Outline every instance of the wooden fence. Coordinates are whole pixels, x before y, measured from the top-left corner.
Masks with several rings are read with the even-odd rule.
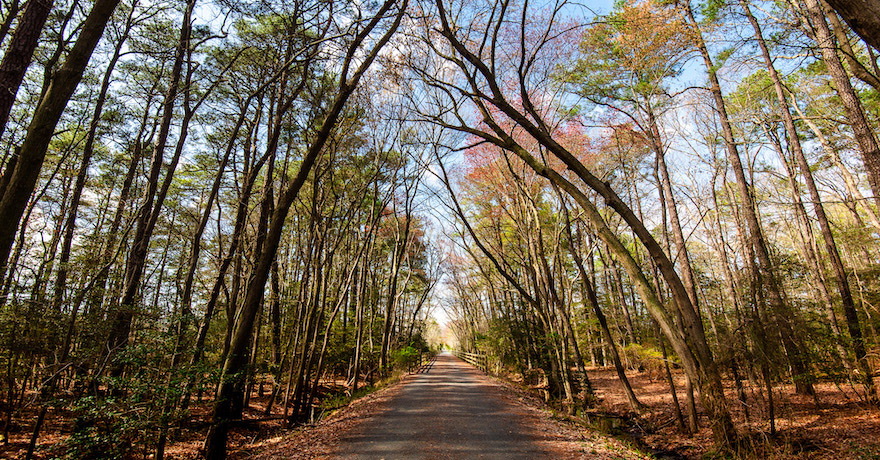
[[[476,367],[486,373],[490,373],[489,366],[489,360],[488,356],[484,354],[465,352],[466,351],[454,350],[454,355],[466,362]]]
[[[415,372],[420,373],[424,372],[429,369],[435,357],[435,353],[431,352],[421,352],[418,357],[417,361],[413,361],[409,364],[407,368],[407,372]]]

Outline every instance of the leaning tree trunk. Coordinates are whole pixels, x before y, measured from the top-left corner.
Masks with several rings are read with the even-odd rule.
[[[584,297],[584,302],[589,304],[593,311],[600,326],[601,332],[609,346],[613,364],[617,375],[624,387],[625,393],[631,408],[637,413],[641,412],[645,407],[637,398],[627,377],[617,349],[617,346],[610,332],[605,315],[602,311],[595,290],[585,269],[580,255],[574,245],[570,245],[570,252],[577,268],[581,281],[582,296]],[[569,237],[571,240],[570,227],[570,220],[568,226]],[[568,213],[565,209],[566,217],[568,220]]]
[[[411,199],[410,190],[406,185],[407,195],[404,199],[406,204],[404,212],[404,216],[405,222],[402,230],[401,230],[398,216],[395,209],[391,217],[395,220],[396,236],[394,249],[392,255],[392,262],[389,286],[389,292],[386,303],[386,309],[383,327],[383,334],[379,358],[380,360],[380,367],[383,373],[387,373],[389,346],[390,348],[391,330],[395,309],[398,298],[398,280],[404,255],[408,246],[412,220],[410,210]]]
[[[164,153],[170,131],[177,94],[179,90],[184,61],[189,48],[192,25],[191,17],[197,0],[188,0],[182,21],[167,91],[165,95],[159,129],[154,148],[154,152],[144,199],[139,211],[136,229],[126,265],[123,291],[116,312],[112,315],[110,332],[107,342],[109,352],[116,353],[127,346],[137,298],[140,288],[151,238],[185,141],[189,121],[193,113],[186,113],[180,128],[180,134],[173,158],[168,166],[164,182],[159,190],[159,176],[164,163]],[[122,373],[122,366],[114,366],[111,374],[116,377]]]
[[[696,283],[680,220],[676,201],[674,197],[662,143],[660,139],[660,132],[657,121],[652,109],[647,106],[649,139],[656,156],[656,167],[662,201],[667,211],[668,219],[671,225],[673,240],[676,247],[676,253],[672,260],[679,260],[682,274],[682,281],[692,305],[697,314],[692,320],[700,320],[699,309],[699,301],[696,288]],[[688,419],[688,427],[691,433],[696,433],[699,428],[694,393],[693,383],[690,378],[686,376],[686,404]],[[682,315],[683,319],[689,316]]]
[[[361,63],[349,77],[347,71],[355,54],[367,37],[394,5],[394,0],[387,0],[349,46],[337,95],[315,135],[314,139],[304,155],[297,174],[280,196],[271,218],[270,225],[263,248],[257,260],[240,309],[240,315],[223,368],[223,373],[215,401],[211,427],[205,440],[205,456],[209,459],[223,459],[226,454],[226,444],[232,407],[232,398],[245,362],[245,351],[252,334],[256,314],[261,305],[266,282],[275,259],[288,212],[330,136],[342,111],[362,76],[376,58],[382,47],[388,42],[400,23],[406,7],[406,0],[395,15],[393,24],[365,56],[359,56]]]
[[[514,104],[507,100],[492,69],[460,41],[450,24],[446,8],[440,0],[434,3],[439,13],[441,34],[461,57],[457,64],[462,71],[470,75],[475,95],[470,99],[477,104],[484,122],[491,127],[492,135],[486,134],[483,139],[515,153],[537,173],[555,182],[577,201],[597,228],[600,237],[612,247],[632,278],[649,311],[657,318],[661,328],[682,358],[685,367],[701,388],[701,396],[704,406],[709,413],[714,436],[719,445],[730,446],[737,436],[727,408],[720,375],[695,310],[690,302],[681,280],[668,257],[644,225],[608,184],[597,177],[568,150],[556,141],[545,125],[540,122],[544,119],[531,102],[525,84],[520,85],[519,102]],[[690,317],[685,326],[685,334],[675,326],[664,305],[658,302],[648,281],[628,250],[605,224],[597,209],[581,190],[558,173],[539,162],[526,150],[517,144],[507,131],[495,122],[491,113],[499,111],[522,128],[561,161],[587,186],[601,195],[605,202],[631,227],[657,264],[672,293],[672,298],[684,314]],[[489,95],[475,81],[488,81]],[[465,128],[469,133],[479,135],[480,130]],[[492,110],[485,106],[490,102]],[[524,105],[526,112],[519,110]]]
[[[488,116],[488,111],[483,108],[484,120],[498,137],[496,141],[504,148],[516,154],[539,175],[552,181],[576,201],[584,211],[585,216],[594,227],[598,235],[612,250],[633,280],[635,287],[649,312],[654,317],[681,359],[683,368],[699,384],[701,401],[710,415],[712,431],[718,445],[729,446],[737,436],[727,408],[719,373],[704,338],[700,343],[700,336],[691,335],[687,339],[684,332],[676,326],[675,322],[663,303],[656,298],[652,286],[631,254],[607,225],[596,207],[578,187],[557,172],[536,159]],[[502,275],[516,287],[516,283],[491,254],[483,248],[469,224],[465,221],[465,226],[470,234]],[[659,246],[652,237],[647,242],[651,250],[659,250]],[[679,293],[685,298],[678,297],[677,302],[688,302],[682,288]],[[547,144],[563,149],[551,139],[543,139]],[[518,289],[524,298],[531,299],[528,293]],[[583,164],[571,163],[576,167],[585,171]],[[616,206],[626,206],[617,198]],[[524,126],[529,122],[520,116]],[[637,231],[647,232],[643,225]],[[599,190],[611,192],[607,187]],[[537,134],[542,137],[541,132],[536,130]],[[441,164],[441,171],[446,173]]]
[[[52,305],[54,310],[60,310],[64,297],[68,273],[68,267],[79,206],[87,178],[101,117],[114,70],[131,29],[133,16],[136,9],[132,8],[126,20],[125,28],[122,35],[117,41],[113,54],[106,68],[95,105],[84,145],[80,166],[78,171],[65,225],[61,251],[59,258],[59,266],[56,276]],[[76,317],[76,311],[71,314]]]
[[[868,44],[876,49],[880,49],[880,0],[826,0],[860,37],[862,37]]]
[[[30,64],[44,26],[52,7],[52,0],[28,0],[27,3],[0,63],[0,136],[2,136],[18,91],[27,69]],[[7,21],[4,25],[7,28],[14,18],[14,11],[9,11]],[[0,34],[0,44],[4,36]]]

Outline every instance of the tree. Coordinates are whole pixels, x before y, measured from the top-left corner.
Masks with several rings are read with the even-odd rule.
[[[869,44],[876,49],[880,49],[880,15],[880,2],[873,0],[828,0],[828,3],[843,17],[853,30]]]

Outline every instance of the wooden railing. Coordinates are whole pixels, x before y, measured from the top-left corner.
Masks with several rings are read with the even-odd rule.
[[[420,352],[417,362],[413,361],[408,367],[407,372],[413,372],[420,373],[425,372],[430,368],[433,363],[435,357],[435,353],[431,352]]]
[[[476,367],[486,373],[489,373],[489,361],[488,356],[484,354],[474,353],[467,352],[459,350],[454,350],[454,355],[466,362]]]

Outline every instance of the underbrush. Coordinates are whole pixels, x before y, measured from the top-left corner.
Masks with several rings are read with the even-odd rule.
[[[154,452],[161,421],[169,428],[166,458],[183,459],[200,459],[200,450],[210,423],[213,400],[207,390],[201,398],[195,398],[186,412],[170,411],[164,414],[157,412],[150,402],[165,395],[166,387],[159,388],[126,385],[129,398],[117,398],[105,391],[102,397],[90,396],[71,401],[57,400],[57,408],[49,411],[35,455],[37,459],[90,459],[149,458]],[[254,384],[249,404],[244,410],[243,419],[231,430],[228,447],[231,454],[256,442],[289,432],[292,427],[286,424],[283,415],[283,406],[277,398],[270,412],[265,410],[271,399],[271,385]],[[323,380],[318,392],[311,420],[302,423],[316,422],[348,406],[353,402],[398,382],[412,369],[412,357],[400,363],[388,377],[371,381],[365,376],[363,386],[352,392],[343,385],[344,376]],[[7,441],[0,444],[0,458],[24,458],[32,428],[24,424],[14,426]],[[40,407],[30,407],[19,416],[23,420],[34,420]],[[254,379],[271,381],[271,375],[258,374]]]
[[[320,408],[325,412],[337,410],[348,405],[353,401],[372,393],[387,385],[386,381],[383,381],[375,385],[370,385],[362,387],[353,392],[343,391],[330,395],[320,403]]]

